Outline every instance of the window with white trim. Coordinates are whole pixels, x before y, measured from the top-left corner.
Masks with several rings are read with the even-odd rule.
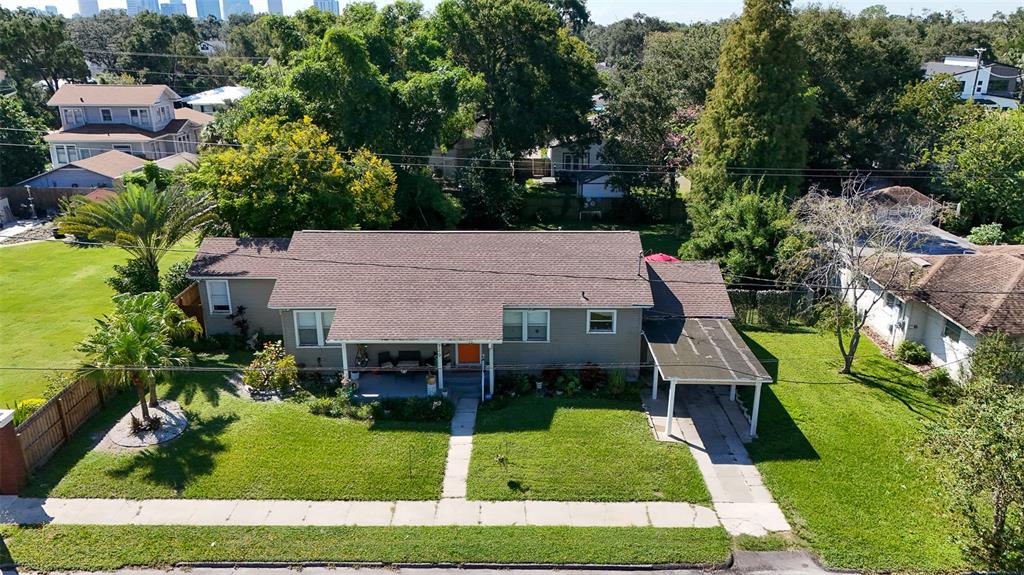
[[[617,313],[616,310],[588,310],[587,334],[616,334]]]
[[[116,144],[112,146],[112,150],[118,151],[129,154],[133,154],[133,147],[129,144]]]
[[[959,325],[947,319],[944,326],[943,337],[955,343],[959,342],[962,334],[962,330]]]
[[[112,114],[112,110],[108,108],[100,108],[101,122],[106,122],[108,123],[113,121]]]
[[[327,347],[327,337],[335,314],[334,310],[294,310],[293,315],[295,326],[297,347]]]
[[[64,110],[64,123],[66,127],[73,127],[81,125],[85,123],[84,113],[82,109],[78,108],[70,108]]]
[[[67,164],[67,163],[79,160],[79,157],[76,145],[56,145],[54,146],[56,153],[57,163],[62,164]]]
[[[230,296],[229,284],[227,280],[207,280],[207,293],[212,314],[230,314],[232,310]]]
[[[130,109],[129,113],[130,115],[130,124],[138,126],[150,126],[149,108],[139,108],[137,109]]]
[[[505,310],[503,316],[503,340],[511,342],[517,341],[538,342],[545,342],[549,341],[550,314],[548,310]]]

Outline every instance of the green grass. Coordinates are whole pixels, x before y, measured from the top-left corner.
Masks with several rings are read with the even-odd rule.
[[[198,527],[143,526],[83,526],[49,525],[41,527],[0,527],[7,549],[7,561],[17,562],[22,568],[43,571],[66,570],[110,570],[128,566],[162,567],[180,562],[211,561],[353,562],[357,561],[402,562],[450,562],[651,564],[656,563],[723,564],[729,552],[729,540],[722,529],[597,528],[552,527]],[[5,550],[0,545],[0,564],[5,563]]]
[[[746,335],[761,358],[778,358],[778,382],[764,390],[758,439],[748,448],[770,490],[783,507],[798,535],[830,566],[868,570],[955,571],[965,567],[961,554],[950,538],[955,532],[955,524],[943,513],[943,497],[918,448],[923,425],[942,414],[942,407],[924,393],[919,377],[881,355],[873,342],[862,340],[852,377],[839,376],[840,359],[835,341],[810,331],[772,332],[747,329]]]
[[[28,496],[118,498],[287,499],[333,500],[422,500],[439,498],[447,449],[448,423],[377,422],[373,425],[312,415],[305,404],[294,402],[256,402],[234,396],[232,387],[224,382],[225,374],[208,372],[179,375],[176,383],[162,386],[162,396],[180,401],[191,421],[182,437],[140,453],[116,454],[91,450],[93,444],[133,403],[134,393],[126,392],[85,426],[72,441],[39,470],[22,494]],[[209,357],[205,365],[237,365],[247,358],[241,355]]]
[[[528,499],[539,500],[634,501],[649,500],[708,502],[709,497],[698,469],[686,446],[657,442],[649,429],[646,416],[640,411],[638,402],[583,398],[557,399],[532,396],[515,400],[506,408],[493,411],[485,409],[478,412],[468,483],[468,494],[471,499],[500,500]]]
[[[81,358],[74,348],[93,328],[95,318],[110,310],[112,291],[104,282],[111,275],[113,265],[123,263],[127,258],[124,251],[114,248],[85,248],[69,246],[59,242],[40,242],[0,248],[0,357],[6,366],[40,368],[76,366]],[[22,371],[4,371],[0,377],[0,407],[31,397],[40,397],[47,384],[44,376],[46,372],[26,370]],[[191,258],[188,253],[169,253],[161,263],[163,269],[177,261]]]

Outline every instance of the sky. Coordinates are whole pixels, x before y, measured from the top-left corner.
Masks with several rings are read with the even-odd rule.
[[[607,24],[640,12],[667,20],[687,23],[697,21],[714,20],[740,13],[743,0],[589,0],[588,4],[593,20],[601,24]],[[1022,5],[1019,0],[822,0],[817,3],[841,6],[854,13],[870,5],[883,4],[894,14],[920,14],[932,11],[961,11],[967,19],[986,19],[997,11],[1012,12]],[[70,16],[78,11],[77,0],[0,0],[0,6],[7,8],[34,6],[41,9],[46,5],[55,5],[62,14]],[[312,6],[312,0],[283,0],[284,11],[290,13]],[[125,8],[125,0],[99,0],[99,8]],[[250,0],[256,12],[265,11],[267,6],[266,0]],[[195,0],[185,0],[189,13],[195,15]],[[429,10],[440,0],[421,0]],[[799,6],[811,3],[806,0],[798,0],[794,3]],[[389,3],[377,0],[378,5]],[[347,0],[340,0],[343,7]]]

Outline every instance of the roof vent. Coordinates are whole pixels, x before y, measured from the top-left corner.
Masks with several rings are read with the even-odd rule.
[[[932,263],[922,258],[916,257],[909,260],[913,263],[919,267],[924,268],[931,267]]]

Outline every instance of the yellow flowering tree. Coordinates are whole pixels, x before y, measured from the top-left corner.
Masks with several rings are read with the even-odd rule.
[[[238,146],[210,146],[202,151],[197,170],[186,178],[192,193],[211,193],[216,201],[216,211],[231,235],[255,237],[289,237],[294,230],[311,229],[389,228],[397,218],[394,207],[396,176],[390,163],[362,149],[349,153],[340,151],[330,144],[328,134],[307,117],[300,121],[288,122],[276,117],[252,119],[237,130]]]

